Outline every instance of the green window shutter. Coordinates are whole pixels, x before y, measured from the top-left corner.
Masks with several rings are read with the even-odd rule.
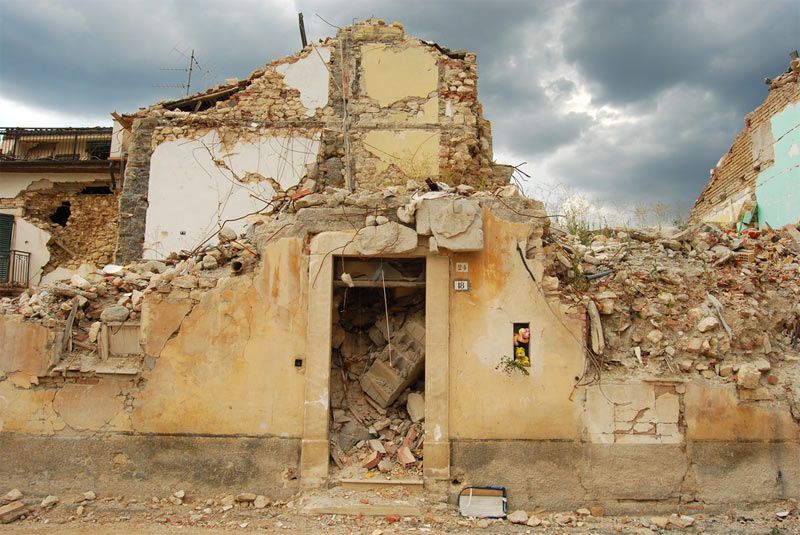
[[[7,214],[0,214],[0,252],[8,252],[11,248],[11,244],[14,220],[14,216]]]
[[[0,285],[9,282],[10,254],[14,220],[14,216],[6,214],[0,214]]]

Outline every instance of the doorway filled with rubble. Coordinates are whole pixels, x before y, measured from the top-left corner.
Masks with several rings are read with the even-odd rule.
[[[338,479],[422,479],[425,406],[424,397],[425,363],[425,259],[362,259],[338,257],[334,261],[330,420],[331,477]]]

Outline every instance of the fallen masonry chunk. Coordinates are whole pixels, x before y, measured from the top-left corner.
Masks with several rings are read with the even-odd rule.
[[[664,334],[660,331],[656,329],[652,329],[647,335],[647,338],[651,343],[656,344],[662,340],[664,336]]]
[[[223,227],[218,234],[219,242],[224,243],[229,242],[237,239],[237,235],[235,231],[229,227]]]
[[[527,521],[525,525],[532,527],[536,527],[542,524],[542,520],[536,516],[530,516]]]
[[[367,457],[362,463],[362,467],[369,469],[377,467],[381,459],[381,454],[376,451],[371,451]]]
[[[27,508],[22,501],[15,501],[1,507],[0,508],[0,523],[10,523],[26,513]]]
[[[756,367],[757,370],[761,372],[768,371],[771,369],[771,365],[769,361],[763,358],[755,359],[752,364]]]
[[[218,268],[219,266],[217,259],[212,255],[208,254],[203,257],[202,262],[203,269],[212,270]]]
[[[10,491],[4,495],[3,500],[8,502],[20,500],[23,496],[22,492],[16,488]]]
[[[704,333],[711,330],[715,329],[719,325],[719,321],[716,317],[712,316],[707,316],[698,323],[697,327],[700,332]]]
[[[93,491],[86,491],[88,492],[84,492],[82,496],[83,500],[90,501],[92,501],[96,499],[96,493]]]
[[[235,498],[237,502],[245,502],[249,503],[250,502],[254,502],[257,496],[253,493],[242,493],[238,495]]]
[[[425,406],[424,397],[418,393],[413,392],[408,395],[406,406],[406,409],[413,423],[419,422],[425,418]]]
[[[694,518],[689,516],[683,515],[673,514],[669,517],[669,521],[672,525],[683,528],[689,527],[694,524]]]
[[[391,472],[393,464],[391,460],[389,458],[385,457],[378,463],[378,469],[382,472],[386,473]]]
[[[397,460],[405,465],[416,463],[416,459],[413,454],[407,446],[401,446],[397,451]]]
[[[266,497],[262,495],[257,495],[253,503],[254,507],[257,509],[261,509],[265,508],[269,505],[269,501]]]
[[[507,518],[511,523],[516,524],[526,524],[528,520],[528,516],[526,512],[521,510],[517,510],[509,514]]]
[[[737,375],[737,384],[741,387],[747,389],[754,389],[758,388],[761,375],[761,373],[753,363],[745,363],[740,366]]]
[[[129,309],[123,306],[112,306],[103,310],[100,316],[101,321],[106,323],[113,322],[123,322],[128,319],[130,313]]]
[[[40,505],[43,508],[45,508],[53,506],[59,502],[59,498],[55,496],[51,495],[49,495],[43,499]]]

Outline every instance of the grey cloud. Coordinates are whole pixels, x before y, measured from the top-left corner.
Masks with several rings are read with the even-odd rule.
[[[479,59],[479,95],[493,127],[495,151],[528,161],[536,179],[545,178],[568,184],[597,198],[633,200],[656,196],[690,203],[704,186],[708,169],[725,152],[747,113],[767,95],[761,79],[784,70],[789,50],[798,47],[796,28],[800,25],[800,5],[795,0],[665,1],[541,1],[517,0],[405,1],[296,0],[293,5],[276,0],[131,0],[126,2],[55,0],[42,3],[19,0],[0,1],[0,97],[32,106],[76,115],[106,117],[110,110],[131,111],[161,99],[180,96],[180,90],[152,87],[160,83],[182,83],[184,73],[159,69],[183,67],[185,60],[173,48],[196,49],[202,65],[213,70],[211,76],[196,78],[195,91],[233,77],[245,77],[255,68],[300,49],[296,11],[304,12],[308,36],[313,42],[337,31],[314,14],[340,26],[371,16],[403,22],[407,32],[451,48],[475,51]],[[608,125],[567,108],[568,100],[587,88],[594,104],[610,104],[638,122]]]

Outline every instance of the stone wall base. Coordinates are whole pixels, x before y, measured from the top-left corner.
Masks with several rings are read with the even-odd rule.
[[[723,511],[730,507],[745,508],[749,505],[800,497],[800,444],[793,442],[698,442],[676,445],[610,445],[552,441],[498,440],[453,440],[451,444],[451,499],[467,485],[502,485],[508,488],[509,509],[565,511],[581,507],[602,506],[608,514],[633,514],[637,513]]]
[[[0,477],[4,491],[16,487],[28,495],[68,495],[93,489],[98,495],[153,496],[167,496],[182,488],[189,494],[206,498],[225,493],[253,492],[274,499],[288,498],[299,489],[297,471],[300,453],[300,439],[271,437],[256,438],[159,435],[111,435],[73,438],[36,436],[6,433],[0,433]]]

